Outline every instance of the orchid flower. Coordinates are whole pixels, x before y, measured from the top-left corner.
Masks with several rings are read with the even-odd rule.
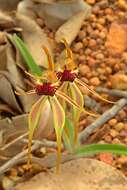
[[[58,77],[61,77],[61,82],[65,82],[66,81],[71,82],[77,85],[77,86],[80,85],[88,89],[88,91],[95,95],[96,96],[100,99],[108,103],[114,104],[115,102],[108,100],[104,98],[93,90],[85,83],[79,79],[78,78],[78,69],[76,68],[76,64],[74,62],[73,58],[73,54],[66,40],[64,38],[61,42],[65,45],[66,51],[66,53],[67,63],[65,63],[64,68],[63,67],[62,72],[58,72]]]
[[[35,133],[43,133],[43,131],[47,126],[50,122],[50,127],[54,127],[56,135],[57,143],[58,147],[57,162],[57,170],[59,170],[60,163],[61,157],[61,146],[62,142],[61,141],[62,131],[64,126],[65,120],[65,114],[63,109],[56,96],[60,93],[58,91],[56,95],[56,92],[59,85],[59,82],[54,72],[54,67],[53,63],[49,60],[49,71],[44,73],[44,76],[35,76],[26,72],[26,73],[34,79],[34,89],[26,93],[29,94],[35,94],[39,96],[40,97],[38,101],[33,105],[30,111],[28,119],[29,129],[29,134],[28,153],[28,168],[30,167],[31,159],[31,146],[33,137]],[[16,94],[20,95],[17,91]],[[46,47],[44,51],[47,51]]]
[[[66,40],[64,39],[60,42],[64,43],[66,50],[66,59],[67,61],[61,71],[57,73],[57,77],[60,79],[61,83],[62,83],[60,87],[60,91],[64,92],[66,94],[79,105],[80,105],[82,108],[84,104],[84,100],[83,95],[80,90],[79,88],[79,84],[80,85],[87,88],[91,93],[95,95],[100,99],[106,102],[111,103],[115,103],[113,102],[108,100],[102,97],[88,86],[88,85],[79,79],[78,78],[78,70],[76,69],[76,65],[73,60],[73,55],[71,50]],[[77,141],[78,127],[78,123],[81,112],[80,111],[75,108],[77,107],[71,107],[72,111],[72,119],[74,123],[75,129],[75,142]],[[65,111],[66,109],[67,103],[66,105],[64,98],[63,100],[62,98],[61,103],[64,108]],[[94,114],[89,112],[90,115],[92,115]]]

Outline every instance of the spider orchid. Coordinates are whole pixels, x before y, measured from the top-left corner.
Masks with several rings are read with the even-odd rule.
[[[79,79],[78,78],[78,70],[76,70],[76,64],[74,63],[73,56],[72,52],[66,40],[64,38],[61,42],[65,45],[67,58],[68,62],[67,60],[67,64],[65,63],[64,67],[62,72],[58,72],[57,74],[58,78],[61,78],[61,82],[65,82],[66,81],[74,83],[78,86],[79,85],[80,85],[88,89],[88,91],[92,93],[92,94],[96,96],[100,99],[108,103],[114,104],[116,102],[110,101],[104,98],[93,90],[85,83]]]
[[[62,136],[62,132],[65,125],[65,112],[63,108],[58,99],[58,97],[65,100],[67,102],[72,106],[76,107],[80,112],[80,110],[88,114],[90,114],[84,108],[79,105],[73,100],[68,96],[59,90],[60,83],[61,77],[59,80],[57,74],[55,71],[54,64],[47,48],[43,46],[43,49],[45,52],[47,56],[48,62],[49,67],[47,71],[43,72],[42,71],[42,75],[38,74],[39,75],[34,75],[26,71],[24,72],[33,79],[34,85],[34,89],[28,92],[21,94],[18,92],[16,92],[17,95],[34,94],[40,96],[39,100],[33,105],[30,111],[28,120],[29,126],[29,133],[28,154],[28,168],[30,167],[31,161],[31,146],[33,137],[35,133],[40,134],[42,134],[44,129],[48,126],[49,124],[52,129],[52,125],[53,126],[55,130],[58,148],[57,155],[57,171],[59,171],[60,164],[61,160],[61,152]]]
[[[80,105],[82,108],[84,103],[83,96],[78,86],[80,85],[87,88],[91,93],[95,95],[100,99],[106,102],[111,103],[115,103],[113,102],[108,100],[102,97],[88,86],[88,85],[79,79],[78,78],[78,70],[76,70],[76,65],[73,60],[73,55],[71,50],[66,40],[64,38],[61,42],[65,45],[66,51],[66,55],[67,55],[65,60],[67,60],[67,63],[64,64],[64,66],[61,71],[57,73],[57,77],[60,79],[61,83],[62,83],[60,87],[60,91],[64,92],[66,94],[79,105]],[[79,126],[77,125],[81,112],[74,107],[71,107],[72,111],[72,119],[74,122],[74,126]],[[75,127],[75,144],[77,140],[78,128],[79,127]],[[61,103],[64,108],[65,111],[66,109],[67,104],[66,104],[64,99],[62,99]]]
[[[39,136],[47,126],[48,124],[52,129],[52,125],[54,127],[56,134],[58,148],[57,157],[57,171],[59,171],[61,156],[61,141],[62,131],[64,126],[65,120],[65,114],[63,109],[57,98],[56,93],[57,89],[58,89],[59,83],[58,79],[54,72],[54,65],[49,60],[49,71],[45,72],[43,76],[35,76],[27,72],[24,72],[28,75],[34,79],[34,89],[28,92],[24,93],[24,95],[27,94],[35,94],[39,96],[40,97],[37,102],[33,105],[30,111],[28,119],[29,129],[29,133],[28,152],[28,168],[30,168],[31,162],[31,147],[33,136],[35,135]],[[17,95],[23,95],[17,92],[16,92]],[[46,47],[45,49],[44,47],[45,51],[47,51]],[[58,95],[60,93],[58,92],[57,92]]]

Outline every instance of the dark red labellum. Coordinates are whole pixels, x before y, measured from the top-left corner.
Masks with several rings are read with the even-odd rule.
[[[45,83],[41,84],[37,84],[35,87],[35,88],[37,95],[41,95],[54,96],[54,95],[56,91],[56,87],[54,86],[50,83]]]
[[[62,81],[68,81],[73,82],[77,76],[77,74],[69,70],[65,70],[62,72],[58,72],[57,75],[58,79],[60,79]]]

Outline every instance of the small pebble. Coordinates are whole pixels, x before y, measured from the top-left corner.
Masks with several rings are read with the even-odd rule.
[[[127,123],[124,124],[124,128],[127,132]]]
[[[112,125],[112,127],[116,125],[117,124],[117,120],[115,118],[110,120],[108,121],[110,122],[108,122],[111,127]]]
[[[100,24],[104,25],[106,21],[104,17],[103,18],[99,18],[98,21]]]
[[[118,4],[117,2],[118,7],[126,11],[127,11],[127,5],[126,0],[118,0]]]
[[[74,48],[75,52],[79,52],[80,49],[83,48],[83,44],[81,42],[77,42],[74,46]]]
[[[114,127],[116,130],[117,131],[119,132],[120,131],[124,128],[124,124],[121,122],[117,123]]]
[[[90,81],[91,85],[95,86],[99,86],[101,82],[100,82],[99,78],[95,77],[91,78]]]
[[[85,55],[91,55],[92,50],[89,48],[88,47],[85,51]]]
[[[112,15],[113,14],[113,10],[111,8],[107,8],[104,10],[106,16],[107,15]]]
[[[96,48],[97,42],[96,44],[96,40],[92,39],[89,41],[89,44],[90,48]]]
[[[107,64],[109,64],[109,66],[114,66],[116,63],[116,59],[115,58],[111,58],[111,57],[107,59]]]
[[[125,12],[120,11],[119,13],[118,11],[118,15],[120,19],[125,18]]]
[[[127,144],[127,137],[125,138],[124,139],[124,143]]]
[[[119,134],[120,137],[127,137],[127,131],[123,130],[121,130]]]
[[[96,22],[97,20],[96,16],[93,14],[92,13],[89,19],[91,22]]]
[[[113,155],[110,153],[102,153],[100,154],[99,155],[99,160],[100,160],[106,163],[111,165],[113,162]]]
[[[86,36],[86,32],[83,30],[81,30],[78,35],[79,40],[83,40]]]
[[[85,55],[80,55],[78,59],[80,63],[81,62],[84,62],[86,58]]]
[[[104,41],[100,38],[96,38],[98,39],[96,40],[98,45],[103,45]],[[101,47],[100,49],[102,49]],[[103,48],[104,50],[104,47]],[[103,54],[104,56],[104,53]]]
[[[110,22],[112,22],[116,19],[111,15],[106,15],[106,20]]]
[[[102,31],[103,27],[103,25],[99,23],[96,24],[98,30],[101,31]]]
[[[90,34],[94,31],[93,30],[92,26],[88,25],[86,29],[88,34]]]
[[[106,81],[107,79],[107,77],[103,75],[100,75],[99,78],[101,81]]]
[[[96,2],[96,0],[86,0],[87,3],[91,5],[94,5]]]
[[[90,72],[90,68],[86,65],[80,64],[79,67],[79,71],[82,76],[86,76],[86,74]]]
[[[121,120],[125,120],[123,119],[126,118],[126,112],[124,110],[120,110],[119,115]]]
[[[124,52],[122,55],[122,59],[126,61],[127,59],[127,52]]]
[[[99,68],[98,67],[96,71],[100,74],[104,74],[105,73],[105,69]]]
[[[96,59],[103,60],[104,58],[104,57],[103,53],[97,53],[96,58]]]
[[[80,56],[83,55],[84,55],[84,51],[85,50],[81,49],[78,51]]]
[[[120,165],[121,164],[127,163],[127,156],[121,156],[121,157],[117,159],[117,161]]]
[[[112,87],[111,83],[112,82],[108,81],[109,82],[105,81],[105,86],[104,84],[105,88],[111,89]],[[113,99],[112,98],[112,100],[113,100]],[[115,101],[115,100],[114,99],[114,101]]]
[[[105,73],[108,74],[112,74],[112,68],[110,67],[106,67],[105,69]]]
[[[105,144],[105,142],[106,141],[102,140],[97,143],[99,144]]]
[[[117,131],[113,129],[110,130],[110,135],[113,137],[117,137],[119,135],[118,131]]]
[[[86,74],[87,79],[90,79],[92,77],[92,73],[90,72]]]
[[[99,34],[99,36],[101,39],[105,39],[106,37],[106,36],[105,32],[101,31]]]
[[[111,143],[112,141],[112,137],[109,135],[105,135],[104,139],[106,143]]]
[[[92,76],[97,77],[98,75],[98,73],[94,70],[90,71],[92,72]]]
[[[98,29],[97,29],[93,31],[91,35],[93,37],[96,39],[99,35],[99,33],[100,33]]]
[[[95,5],[92,10],[92,13],[98,15],[99,11],[100,11],[100,7],[97,5]]]
[[[98,4],[101,9],[104,9],[108,7],[109,5],[108,0],[101,0],[101,2],[100,0]]]
[[[122,144],[120,140],[118,138],[114,138],[112,142],[114,144]]]
[[[82,42],[84,47],[87,47],[89,42],[89,40],[85,38],[82,40]]]

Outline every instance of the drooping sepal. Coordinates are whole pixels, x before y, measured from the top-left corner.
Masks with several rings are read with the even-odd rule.
[[[57,167],[57,172],[59,172],[61,159],[61,155],[62,139],[62,134],[65,123],[65,113],[62,107],[56,97],[56,96],[52,97],[49,98],[53,114],[53,122],[56,134],[57,144],[58,148],[57,157],[57,164],[56,169]]]
[[[28,120],[29,128],[29,137],[28,141],[29,139],[28,146],[28,165],[30,165],[31,161],[31,147],[33,136],[35,131],[39,125],[40,120],[42,113],[43,106],[44,106],[47,99],[47,97],[43,97],[43,96],[33,105],[29,114]]]

